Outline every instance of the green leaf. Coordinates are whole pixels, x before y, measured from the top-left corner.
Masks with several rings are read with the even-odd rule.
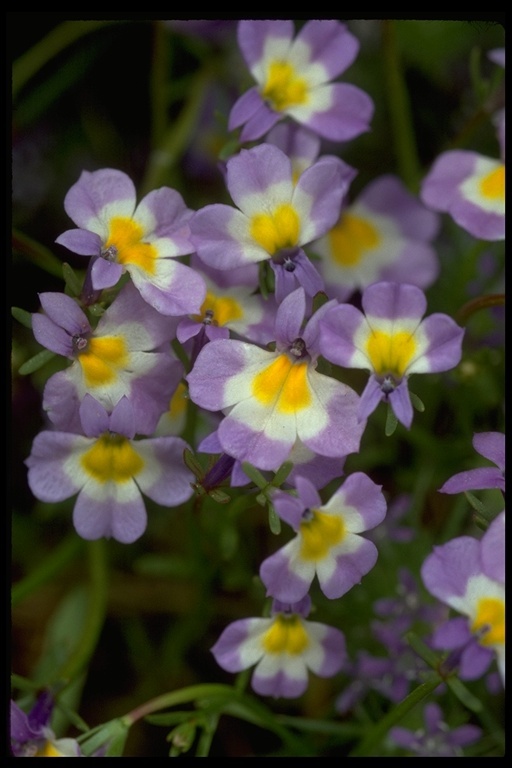
[[[276,534],[276,535],[280,533],[281,529],[281,523],[280,519],[275,511],[274,507],[269,501],[268,507],[269,525],[272,533]]]
[[[391,436],[395,431],[397,427],[398,423],[397,419],[392,409],[390,404],[388,404],[387,417],[386,416],[385,433],[387,437]]]
[[[55,353],[49,350],[43,350],[38,353],[20,366],[17,372],[21,375],[28,375],[38,370],[55,356]]]
[[[32,313],[17,307],[12,307],[11,310],[12,316],[28,329],[32,329]]]
[[[258,469],[248,462],[243,462],[242,465],[243,470],[248,477],[261,489],[265,488],[269,485],[267,481]]]
[[[409,393],[410,395],[411,402],[413,406],[416,410],[420,412],[424,412],[425,408],[424,404],[420,398],[414,393],[410,391]]]
[[[82,280],[77,276],[75,272],[72,268],[68,263],[62,263],[62,271],[65,284],[72,296],[79,296],[81,292],[82,288]]]

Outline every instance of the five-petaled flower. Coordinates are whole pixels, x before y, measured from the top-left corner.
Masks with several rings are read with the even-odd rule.
[[[291,604],[273,600],[270,618],[251,618],[237,620],[226,627],[211,650],[218,664],[228,672],[238,672],[256,665],[251,682],[253,688],[258,694],[276,697],[294,698],[303,694],[308,684],[308,669],[321,677],[331,677],[341,669],[345,659],[345,638],[341,631],[322,623],[306,620],[312,603],[308,594],[301,601]]]
[[[304,251],[304,246],[326,233],[335,223],[339,215],[342,200],[354,175],[353,170],[336,156],[321,156],[315,163],[304,170],[295,183],[292,165],[289,157],[275,145],[266,143],[242,151],[228,160],[226,172],[227,187],[237,208],[223,204],[210,204],[196,212],[190,222],[192,242],[201,260],[215,269],[226,270],[249,264],[269,261],[275,275],[275,295],[278,303],[300,284],[311,297],[324,288],[323,280]]]
[[[168,436],[135,440],[133,410],[130,401],[123,396],[110,415],[91,395],[86,394],[79,409],[84,434],[59,431],[42,431],[34,439],[30,455],[26,460],[29,486],[36,497],[44,502],[58,502],[78,494],[74,507],[73,522],[81,538],[93,540],[103,537],[112,537],[123,543],[131,543],[143,535],[147,522],[147,514],[141,491],[154,502],[167,507],[176,506],[188,500],[192,494],[191,482],[195,479],[183,462],[183,452],[187,445],[180,437]]]
[[[320,322],[320,351],[329,360],[344,367],[367,369],[372,373],[360,398],[359,417],[366,419],[383,399],[389,403],[396,417],[406,428],[410,428],[414,416],[407,380],[411,374],[442,372],[454,367],[460,362],[462,339],[465,332],[447,315],[438,312],[422,320],[426,307],[426,298],[422,290],[409,283],[379,282],[367,287],[361,296],[364,313],[351,304],[341,304],[329,309]]]
[[[263,562],[260,568],[260,576],[267,589],[267,594],[284,602],[296,602],[306,595],[316,574],[323,593],[330,599],[341,597],[356,584],[372,569],[377,560],[377,547],[359,534],[379,524],[384,519],[386,512],[386,503],[380,487],[362,472],[356,472],[346,478],[342,485],[324,505],[319,494],[313,484],[304,478],[296,477],[297,497],[283,491],[273,494],[272,502],[278,515],[296,531],[295,538]]]
[[[182,375],[183,367],[171,351],[168,343],[174,336],[177,321],[160,314],[142,299],[132,284],[127,283],[101,317],[96,327],[92,328],[86,315],[74,299],[62,293],[41,293],[40,300],[44,312],[32,314],[33,333],[38,342],[52,351],[73,361],[70,366],[50,377],[45,386],[43,397],[43,407],[55,427],[62,430],[80,432],[79,407],[85,394],[89,393],[110,412],[124,395],[131,401],[135,423],[135,431],[141,434],[151,434],[155,427]]]
[[[450,619],[435,631],[432,640],[433,647],[452,651],[447,663],[451,669],[457,668],[461,679],[475,679],[484,674],[495,656],[503,682],[505,678],[505,510],[492,521],[481,540],[468,536],[460,536],[436,547],[422,564],[421,573],[424,584],[430,593],[463,616]]]
[[[180,194],[171,188],[163,187],[148,194],[137,204],[134,184],[125,173],[114,169],[104,169],[92,172],[83,171],[78,181],[68,191],[64,203],[65,211],[79,228],[67,230],[55,240],[77,254],[92,257],[91,268],[92,289],[99,290],[115,286],[126,271],[143,298],[157,310],[163,314],[176,316],[199,311],[206,292],[202,278],[187,265],[176,261],[176,257],[192,253],[194,249],[190,242],[189,222],[193,212],[187,208]]]
[[[359,51],[359,42],[348,30],[345,25],[335,20],[308,20],[294,38],[294,23],[290,20],[241,20],[238,27],[238,43],[243,56],[257,84],[242,95],[233,106],[229,118],[229,131],[242,127],[239,141],[244,142],[261,138],[281,119],[288,117],[325,138],[336,141],[347,141],[367,131],[374,111],[373,101],[364,91],[351,84],[330,82],[352,65]]]
[[[307,448],[322,456],[341,457],[358,450],[365,423],[357,418],[359,398],[351,388],[339,381],[317,371],[319,321],[332,304],[328,303],[315,312],[302,330],[306,307],[306,298],[303,288],[297,288],[278,307],[275,327],[276,349],[271,351],[240,340],[224,339],[209,342],[201,351],[192,370],[187,377],[191,401],[208,410],[225,412],[217,433],[223,451],[239,461],[247,461],[262,469],[275,469],[288,459],[298,438]]]
[[[464,724],[454,728],[449,726],[443,719],[443,713],[439,705],[435,702],[428,702],[423,709],[424,727],[414,731],[400,726],[393,727],[389,733],[390,740],[415,756],[438,757],[454,757],[463,756],[462,747],[475,743],[482,736],[482,728],[472,724]]]

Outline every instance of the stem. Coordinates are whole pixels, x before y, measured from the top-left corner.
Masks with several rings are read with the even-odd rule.
[[[48,62],[63,50],[82,37],[103,27],[123,23],[119,21],[101,20],[82,21],[66,21],[58,25],[41,40],[23,54],[14,62],[12,72],[12,96],[14,101],[20,91],[32,77],[38,73]]]
[[[141,185],[140,195],[143,195],[154,189],[156,189],[164,183],[169,170],[174,165],[189,143],[203,103],[203,98],[211,76],[211,70],[205,68],[197,73],[193,79],[189,91],[188,99],[177,119],[164,137],[159,147],[155,148],[150,156],[145,177]]]
[[[401,702],[393,709],[375,726],[370,731],[366,737],[348,756],[371,756],[376,748],[392,726],[398,723],[413,707],[432,693],[443,681],[439,675],[435,674],[415,689]]]
[[[84,630],[79,643],[77,647],[59,671],[58,678],[62,679],[66,685],[72,682],[85,668],[93,654],[99,638],[105,617],[107,601],[107,578],[106,555],[106,542],[102,539],[87,542],[90,578],[90,587],[88,607],[88,614],[84,623]]]
[[[467,302],[459,310],[456,315],[456,322],[461,325],[465,325],[471,316],[478,311],[495,306],[505,305],[505,294],[490,294],[485,296],[480,296]]]
[[[83,544],[83,540],[74,535],[67,539],[56,549],[35,569],[15,585],[13,586],[11,594],[11,602],[13,607],[24,600],[28,595],[35,591],[43,584],[51,579],[62,571],[64,567],[76,557]]]
[[[411,191],[415,191],[420,177],[420,164],[418,158],[410,104],[400,59],[396,34],[396,22],[389,20],[384,20],[382,24],[382,30],[385,85],[388,96],[388,106],[391,124],[391,131],[399,174]]]

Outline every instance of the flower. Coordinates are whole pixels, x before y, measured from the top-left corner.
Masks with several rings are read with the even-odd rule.
[[[447,649],[453,652],[446,663],[450,666],[458,666],[460,679],[476,679],[486,671],[495,656],[503,682],[505,675],[505,512],[503,511],[492,521],[481,540],[468,536],[457,537],[434,549],[424,562],[421,569],[421,575],[426,588],[433,596],[464,616],[447,621],[434,634],[432,642],[434,647]]]
[[[276,349],[271,351],[243,341],[228,339],[212,341],[203,347],[191,372],[187,375],[190,397],[200,407],[213,411],[223,411],[225,415],[218,428],[218,438],[224,452],[236,459],[249,462],[262,469],[275,469],[288,459],[297,438],[312,451],[323,456],[342,457],[358,450],[365,424],[357,419],[358,396],[352,389],[341,382],[316,371],[318,352],[317,340],[319,320],[331,304],[326,304],[315,313],[301,331],[306,305],[304,289],[298,288],[281,303],[277,310],[275,330]]]
[[[431,702],[426,704],[423,710],[425,728],[414,731],[398,726],[392,727],[388,735],[392,742],[417,756],[436,757],[440,756],[445,757],[464,756],[461,747],[477,742],[482,734],[482,729],[472,724],[467,724],[454,728],[443,721],[443,712],[437,703]]]
[[[54,704],[53,698],[49,692],[45,691],[38,696],[34,705],[28,713],[24,712],[18,704],[11,700],[10,707],[10,726],[11,748],[13,756],[18,757],[78,757],[83,756],[77,741],[71,738],[65,738],[57,739],[50,726],[50,722]]]
[[[359,418],[367,418],[382,400],[389,403],[397,419],[408,429],[412,425],[413,411],[408,386],[408,377],[414,373],[431,373],[449,370],[459,363],[461,356],[461,348],[464,331],[448,315],[436,313],[422,320],[426,307],[426,295],[417,287],[406,283],[380,282],[367,287],[362,295],[363,312],[348,303],[330,308],[320,321],[320,351],[329,361],[346,367],[368,369],[371,374],[360,400]]]
[[[324,505],[316,488],[310,481],[300,477],[296,478],[297,497],[285,492],[276,492],[272,499],[277,514],[297,532],[295,538],[263,562],[260,568],[260,576],[267,589],[267,594],[285,602],[296,602],[306,595],[316,574],[323,593],[330,599],[341,597],[356,584],[372,569],[377,560],[377,549],[373,543],[361,537],[360,533],[379,524],[386,515],[386,503],[380,487],[362,472],[356,472],[346,478],[342,485]]]
[[[344,207],[336,224],[322,238],[311,245],[312,251],[321,256],[319,269],[325,281],[327,294],[344,302],[357,290],[362,290],[372,283],[382,281],[394,281],[414,284],[423,289],[429,287],[437,277],[439,270],[437,255],[431,244],[439,229],[439,215],[424,207],[418,199],[410,193],[399,178],[392,175],[383,175],[366,186],[353,203]]]
[[[127,283],[104,313],[94,329],[83,311],[73,299],[65,294],[48,292],[39,295],[44,313],[33,313],[32,328],[36,340],[46,348],[73,361],[69,367],[51,376],[44,388],[43,407],[55,427],[60,430],[81,432],[79,406],[85,394],[89,393],[110,412],[124,395],[130,400],[136,422],[136,431],[143,434],[151,434],[160,416],[166,408],[172,393],[182,375],[183,368],[167,344],[174,336],[176,323],[156,311],[141,298],[133,285]]]
[[[485,156],[469,150],[450,150],[439,155],[421,185],[420,196],[425,205],[433,210],[448,213],[456,223],[476,238],[491,241],[503,240],[505,236],[505,166],[502,160]]]
[[[133,408],[127,397],[122,397],[110,415],[91,395],[86,394],[79,409],[84,434],[55,431],[42,431],[34,439],[30,455],[25,462],[28,468],[28,483],[34,495],[43,502],[58,502],[78,494],[74,507],[73,518],[75,529],[82,538],[92,540],[104,537],[112,537],[123,543],[131,543],[143,535],[147,522],[146,510],[141,491],[153,501],[167,507],[176,506],[189,499],[192,494],[193,475],[184,465],[183,452],[187,445],[181,438],[170,436],[134,440]]]
[[[256,665],[251,682],[253,688],[258,694],[276,697],[294,698],[303,694],[308,684],[308,669],[321,677],[331,677],[341,669],[345,655],[345,640],[342,632],[325,624],[306,620],[312,602],[307,595],[299,603],[287,604],[273,600],[270,618],[252,618],[237,620],[226,627],[211,650],[218,664],[228,672],[238,672]]]
[[[451,494],[468,491],[495,488],[505,492],[505,434],[500,432],[483,432],[474,434],[472,443],[476,451],[485,458],[494,463],[497,467],[482,467],[468,470],[458,473],[445,482],[438,491]]]
[[[372,100],[364,91],[351,84],[330,82],[352,65],[359,51],[359,42],[348,30],[345,25],[335,20],[308,20],[293,39],[294,27],[292,20],[241,20],[238,26],[238,44],[244,58],[257,84],[241,96],[234,105],[229,116],[228,129],[233,130],[242,126],[240,142],[258,140],[279,121],[287,116],[325,138],[337,141],[347,141],[369,130],[369,123],[373,115],[374,106]]]
[[[323,288],[323,280],[303,250],[303,246],[320,237],[332,227],[338,218],[342,200],[353,176],[353,169],[334,156],[321,157],[301,174],[295,185],[291,160],[283,151],[273,144],[265,143],[242,151],[228,160],[226,170],[226,184],[233,200],[238,207],[222,204],[210,204],[197,211],[190,221],[191,240],[201,260],[215,269],[222,270],[269,261],[276,278],[275,294],[278,302],[300,284],[311,297]]]
[[[113,169],[104,169],[92,172],[83,171],[78,181],[70,189],[65,197],[64,206],[67,214],[79,228],[68,230],[59,236],[56,241],[79,255],[92,256],[91,277],[93,290],[115,287],[124,272],[128,272],[143,299],[161,313],[174,316],[198,312],[205,296],[205,287],[201,277],[186,265],[176,261],[176,257],[192,253],[194,249],[189,240],[189,221],[192,215],[178,191],[165,187],[152,191],[137,204],[135,188],[130,178],[123,172]]]

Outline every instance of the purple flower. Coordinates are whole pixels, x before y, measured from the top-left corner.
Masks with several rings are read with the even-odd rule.
[[[191,482],[195,479],[183,463],[183,450],[188,446],[181,438],[170,436],[135,440],[133,409],[129,400],[123,396],[110,415],[91,395],[86,394],[80,407],[83,435],[59,431],[42,431],[34,440],[30,456],[26,460],[29,486],[36,498],[46,502],[58,502],[78,494],[74,507],[73,520],[77,533],[84,538],[92,540],[104,537],[112,537],[123,543],[131,543],[143,535],[147,522],[146,510],[141,492],[158,504],[169,507],[178,505],[189,499],[192,494]]]
[[[316,488],[310,481],[300,477],[296,478],[297,497],[285,492],[276,492],[272,499],[277,514],[295,530],[296,536],[282,548],[263,562],[260,569],[260,576],[267,589],[267,594],[282,601],[296,602],[306,595],[316,574],[323,593],[330,599],[341,597],[360,581],[375,565],[378,553],[374,544],[359,535],[384,520],[386,510],[386,503],[380,488],[362,472],[356,472],[348,477],[327,503],[323,504]]]
[[[440,155],[423,181],[420,196],[425,205],[435,211],[448,213],[456,223],[476,238],[492,241],[503,240],[505,236],[505,166],[503,161],[481,155],[470,150],[451,150]]]
[[[367,287],[362,296],[363,312],[348,303],[330,308],[320,321],[320,351],[329,361],[350,368],[368,369],[371,374],[361,398],[359,409],[360,418],[366,419],[376,408],[381,401],[389,402],[396,417],[406,428],[410,428],[414,415],[408,387],[408,377],[414,373],[431,373],[449,370],[459,364],[464,331],[448,315],[437,313],[422,319],[426,309],[425,294],[416,286],[404,283],[380,282]]]
[[[472,537],[462,536],[436,547],[423,563],[421,573],[424,584],[430,593],[463,616],[452,619],[437,629],[431,641],[434,647],[453,651],[448,664],[458,668],[461,679],[474,679],[482,676],[495,656],[503,681],[505,676],[505,512],[503,511],[494,519],[480,541]]]
[[[467,724],[453,728],[443,721],[443,712],[437,703],[431,701],[423,708],[424,728],[412,731],[403,727],[393,727],[389,733],[389,738],[397,745],[411,752],[416,756],[437,757],[453,757],[464,756],[461,747],[475,743],[482,736],[482,731],[478,726]]]
[[[114,169],[104,169],[93,172],[83,171],[79,180],[69,189],[64,202],[65,211],[79,228],[66,231],[55,240],[79,255],[92,256],[91,277],[93,290],[114,287],[124,273],[128,273],[144,300],[162,314],[174,316],[198,312],[205,296],[205,287],[201,278],[189,267],[175,260],[179,256],[192,253],[194,249],[190,242],[189,222],[192,214],[177,191],[166,187],[150,192],[137,205],[135,188],[130,178],[122,172]]]
[[[251,682],[253,689],[261,695],[277,697],[294,698],[303,694],[308,684],[308,669],[320,677],[331,677],[339,671],[345,659],[345,640],[342,632],[325,624],[306,620],[312,602],[307,595],[299,603],[287,604],[274,600],[270,618],[252,618],[238,620],[226,627],[211,650],[218,664],[228,672],[238,672],[256,665]]]
[[[323,288],[323,281],[303,250],[303,246],[320,237],[332,227],[338,218],[342,200],[353,176],[353,170],[338,158],[331,156],[322,157],[304,171],[295,184],[290,158],[274,144],[262,144],[243,151],[227,161],[227,186],[236,207],[222,204],[208,205],[196,212],[190,222],[192,242],[201,260],[215,269],[226,270],[270,260],[276,279],[275,295],[278,303],[300,284],[311,297]]]
[[[55,735],[50,726],[50,722],[53,709],[53,697],[46,691],[39,696],[31,710],[26,714],[15,701],[10,702],[10,726],[11,748],[12,754],[16,757],[78,757],[83,756],[76,740],[71,738],[56,739]]]
[[[202,408],[213,411],[223,411],[225,415],[218,428],[218,438],[224,452],[240,461],[247,461],[262,469],[274,469],[287,460],[298,439],[313,452],[327,457],[343,457],[358,450],[365,423],[357,418],[358,397],[352,389],[338,381],[317,371],[319,321],[331,304],[324,304],[301,329],[306,307],[306,298],[303,288],[298,288],[283,301],[278,308],[275,327],[276,347],[274,352],[239,340],[225,339],[210,342],[202,349],[192,370],[187,377],[191,399]]]
[[[230,111],[228,129],[233,130],[242,126],[240,141],[245,142],[261,138],[281,119],[289,117],[325,138],[337,141],[347,141],[369,130],[369,123],[373,115],[374,105],[369,96],[360,89],[350,84],[330,82],[352,65],[359,51],[359,42],[347,29],[345,25],[335,20],[308,20],[294,38],[294,23],[290,20],[241,20],[238,27],[238,43],[243,56],[257,84],[241,96]]]
[[[32,328],[36,340],[46,348],[73,361],[68,368],[53,375],[46,383],[43,395],[43,407],[55,427],[60,430],[81,432],[79,406],[85,394],[89,393],[110,412],[124,395],[131,401],[137,432],[151,435],[161,414],[165,411],[172,393],[182,375],[183,369],[181,364],[170,350],[168,343],[175,335],[176,322],[160,314],[142,299],[133,285],[129,283],[124,286],[93,330],[85,313],[71,297],[60,293],[41,293],[40,298],[44,313],[35,313],[32,317]]]
[[[438,215],[425,208],[419,200],[409,192],[399,178],[387,174],[376,179],[366,186],[354,202],[344,207],[338,221],[330,231],[310,247],[321,256],[320,270],[325,282],[328,295],[345,301],[357,290],[362,290],[372,283],[383,281],[394,281],[413,284],[425,290],[435,281],[439,271],[437,255],[431,244],[438,232],[440,223]]]
[[[456,474],[446,481],[439,490],[443,493],[455,494],[461,492],[484,489],[498,489],[505,492],[505,434],[500,432],[475,433],[472,442],[475,449],[480,455],[494,463],[496,467],[484,467],[467,470]]]

